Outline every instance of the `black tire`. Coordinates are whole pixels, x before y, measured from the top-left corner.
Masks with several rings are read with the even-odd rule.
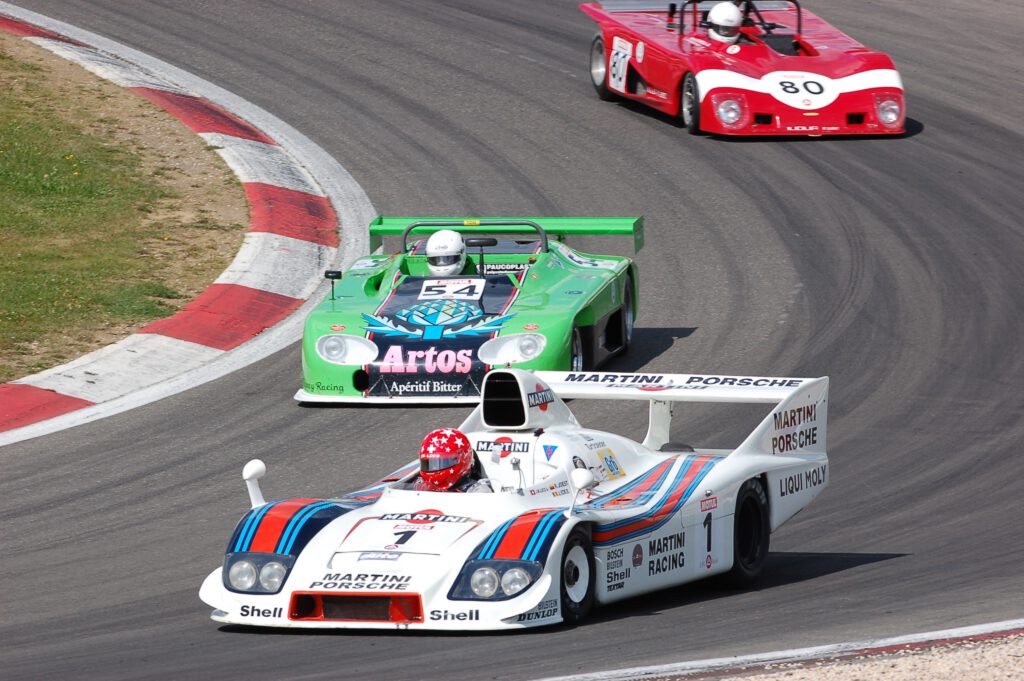
[[[569,370],[575,372],[583,371],[587,369],[587,364],[585,360],[585,350],[581,332],[578,327],[574,327],[572,333],[571,340],[570,363]]]
[[[608,63],[602,35],[598,34],[594,38],[592,42],[590,54],[590,68],[591,82],[599,99],[603,101],[613,101],[617,99],[617,95],[607,87],[607,65]]]
[[[700,134],[700,95],[695,76],[692,72],[688,72],[683,79],[680,95],[680,113],[684,125],[690,134]]]
[[[573,624],[582,620],[588,615],[594,604],[595,580],[595,568],[591,540],[585,531],[577,527],[572,530],[563,548],[560,566],[560,583],[561,607],[564,623]]]
[[[623,341],[622,352],[625,353],[631,345],[634,329],[634,315],[635,306],[632,280],[627,278],[623,293],[623,304],[622,308],[623,328]]]
[[[755,586],[761,577],[769,551],[770,535],[770,521],[767,495],[761,481],[755,478],[745,481],[738,491],[734,522],[734,558],[733,567],[725,577],[726,584],[731,587],[743,589]]]

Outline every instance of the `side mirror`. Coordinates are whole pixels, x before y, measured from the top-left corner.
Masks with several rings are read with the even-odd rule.
[[[332,280],[340,280],[342,277],[342,272],[337,270],[325,270],[324,275],[325,279]]]
[[[492,247],[497,246],[498,240],[492,237],[472,237],[465,240],[465,246],[468,248],[475,248]]]
[[[574,468],[570,474],[570,479],[574,487],[578,490],[590,490],[597,486],[598,482],[592,471],[585,468]]]
[[[243,467],[243,476],[249,495],[252,508],[256,508],[265,504],[266,502],[263,496],[258,482],[266,473],[266,466],[262,460],[258,459],[252,459]]]

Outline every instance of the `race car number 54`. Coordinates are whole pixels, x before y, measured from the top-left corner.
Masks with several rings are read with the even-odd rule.
[[[626,78],[629,60],[633,53],[633,45],[629,42],[619,37],[613,38],[613,49],[609,59],[609,69],[608,84],[611,89],[624,93],[626,90]]]
[[[423,283],[418,299],[423,300],[477,300],[483,295],[485,280],[481,278],[468,278],[466,279],[427,279]]]

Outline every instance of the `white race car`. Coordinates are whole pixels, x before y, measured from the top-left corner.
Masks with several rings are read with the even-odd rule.
[[[418,491],[419,461],[413,462],[369,487],[332,499],[299,498],[265,503],[257,481],[267,470],[260,460],[250,461],[243,472],[253,508],[238,523],[223,563],[207,577],[199,592],[217,622],[272,627],[485,630],[510,629],[582,620],[594,606],[718,574],[740,587],[752,585],[763,572],[771,532],[813,500],[829,480],[826,447],[828,379],[579,372],[536,372],[500,368],[485,376],[481,402],[459,428],[468,436],[493,491],[480,493]],[[770,414],[734,450],[696,448],[668,441],[672,414],[676,402],[772,403]],[[582,427],[563,401],[568,398],[643,400],[650,402],[649,430],[642,444],[614,434]]]

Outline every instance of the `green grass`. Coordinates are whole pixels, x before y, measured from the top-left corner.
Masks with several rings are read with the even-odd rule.
[[[20,63],[0,53],[0,187],[0,383],[67,359],[64,349],[83,329],[105,328],[118,323],[144,321],[169,315],[174,310],[165,301],[181,296],[149,278],[146,263],[138,257],[142,244],[155,235],[144,226],[144,212],[167,193],[141,173],[138,158],[106,138],[83,132],[66,110],[75,103],[54,100],[36,66]],[[27,364],[22,359],[29,354],[37,355]],[[53,349],[38,357],[40,347]]]

